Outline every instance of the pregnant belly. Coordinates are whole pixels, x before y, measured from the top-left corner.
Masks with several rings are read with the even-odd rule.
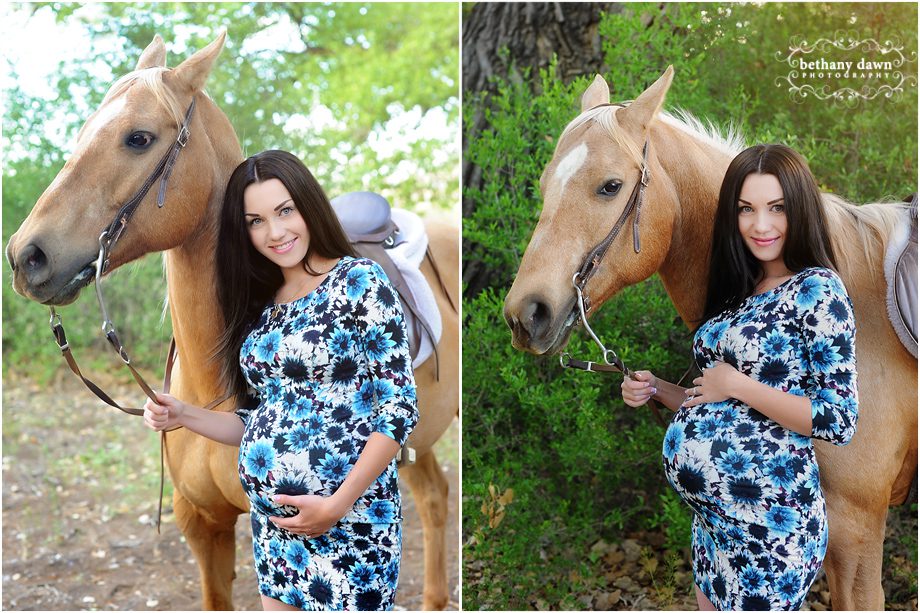
[[[765,492],[763,475],[758,466],[757,459],[760,455],[760,434],[758,426],[748,420],[744,409],[730,402],[711,403],[678,410],[666,433],[663,448],[663,460],[667,478],[678,494],[695,508],[712,507],[722,508],[729,506],[756,504],[762,500]]]
[[[238,466],[240,481],[253,506],[263,512],[273,515],[293,515],[297,512],[295,507],[276,505],[271,498],[276,494],[297,495],[328,495],[319,476],[311,465],[308,440],[302,440],[290,429],[285,430],[278,425],[281,415],[263,406],[257,414],[252,416],[241,441]]]

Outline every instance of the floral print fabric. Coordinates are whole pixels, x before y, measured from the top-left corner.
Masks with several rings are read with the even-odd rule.
[[[665,436],[663,454],[667,479],[693,510],[692,555],[697,586],[719,610],[772,610],[800,608],[825,556],[827,541],[826,509],[811,438],[787,429],[736,399],[678,409]],[[813,437],[845,445],[855,432],[857,417],[855,329],[851,303],[839,276],[825,268],[808,268],[772,290],[748,298],[736,311],[726,311],[703,324],[694,336],[694,355],[698,367],[705,370],[721,360],[756,380],[789,393],[811,398]]]
[[[274,504],[274,494],[331,496],[344,480],[372,432],[381,432],[403,445],[417,421],[416,393],[405,326],[398,298],[380,266],[370,260],[344,257],[312,293],[289,304],[267,306],[242,345],[240,356],[242,370],[251,387],[251,404],[236,411],[246,424],[239,454],[239,475],[250,501],[254,552],[261,593],[304,609],[392,609],[399,568],[401,510],[395,459],[358,500],[347,515],[323,537],[309,539],[275,526],[267,517],[296,515],[296,507]]]

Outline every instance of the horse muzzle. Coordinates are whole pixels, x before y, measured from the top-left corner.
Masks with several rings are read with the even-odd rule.
[[[91,283],[95,275],[95,258],[80,259],[72,260],[83,264],[56,267],[54,261],[38,241],[28,243],[25,247],[17,251],[13,236],[6,248],[6,257],[13,273],[13,288],[20,295],[45,305],[58,306],[69,304],[76,300],[81,289]]]
[[[539,355],[559,353],[565,346],[577,319],[578,310],[573,302],[556,311],[540,296],[531,294],[515,305],[506,301],[504,312],[504,318],[512,333],[512,344],[516,349]]]

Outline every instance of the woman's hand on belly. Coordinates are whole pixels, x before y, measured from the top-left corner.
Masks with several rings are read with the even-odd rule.
[[[318,537],[326,532],[348,513],[350,507],[343,507],[339,499],[314,495],[304,495],[294,496],[279,494],[272,497],[273,501],[279,505],[289,505],[298,508],[298,514],[292,517],[272,516],[268,518],[276,525],[291,532],[304,535],[308,538]]]
[[[787,429],[808,437],[812,437],[812,411],[811,402],[809,398],[786,392],[755,380],[725,363],[717,362],[715,366],[704,370],[703,376],[695,379],[693,388],[687,390],[688,398],[682,406],[690,407],[713,402],[721,402],[730,398],[739,400]]]
[[[717,361],[714,366],[703,370],[703,376],[693,379],[694,387],[686,390],[687,398],[681,406],[692,407],[704,404],[721,402],[736,397],[733,392],[739,377],[746,377],[742,373],[727,363]]]

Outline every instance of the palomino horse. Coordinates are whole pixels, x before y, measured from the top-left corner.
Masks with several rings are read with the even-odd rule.
[[[20,294],[45,305],[68,305],[91,279],[100,233],[115,215],[121,203],[131,197],[176,138],[179,124],[194,95],[197,100],[186,150],[178,157],[162,210],[156,206],[156,188],[144,199],[111,257],[110,270],[154,251],[164,251],[169,305],[180,360],[173,379],[173,394],[199,406],[223,396],[216,365],[208,359],[223,325],[217,304],[214,255],[219,211],[228,177],[243,158],[237,136],[225,115],[202,90],[211,68],[224,43],[225,33],[172,70],[165,67],[165,45],[158,35],[142,54],[135,70],[118,81],[80,131],[74,153],[8,244],[7,257],[14,270],[14,287]],[[168,463],[174,486],[174,507],[178,524],[199,563],[204,608],[231,609],[235,551],[234,528],[238,515],[249,508],[237,475],[237,450],[181,429],[167,435]],[[425,574],[424,609],[443,609],[448,599],[445,550],[448,484],[431,449],[458,413],[459,319],[426,259],[422,271],[434,290],[444,325],[439,345],[440,379],[436,381],[434,360],[429,359],[416,370],[420,418],[408,444],[417,451],[417,462],[400,471],[414,495],[424,528]],[[432,251],[455,305],[459,294],[459,231],[452,226],[426,223]],[[148,143],[150,134],[155,139],[142,153],[127,146]],[[233,410],[229,402],[216,410]]]
[[[629,105],[610,105],[608,85],[599,75],[582,97],[582,113],[566,127],[540,181],[544,201],[542,213],[505,303],[505,317],[512,329],[514,347],[536,354],[556,353],[564,347],[577,319],[573,277],[588,252],[603,239],[616,221],[639,177],[643,145],[648,141],[649,178],[639,225],[642,246],[637,254],[633,244],[632,217],[614,242],[585,290],[592,312],[620,290],[658,273],[682,320],[689,325],[701,317],[707,283],[709,249],[720,184],[731,159],[744,147],[737,137],[723,138],[688,116],[674,117],[660,111],[674,71],[670,69]],[[882,550],[888,505],[903,502],[917,468],[917,362],[898,339],[886,316],[883,262],[888,237],[897,224],[907,222],[906,212],[894,205],[868,204],[858,207],[826,194],[824,200],[842,276],[855,307],[859,380],[859,422],[854,439],[844,448],[815,441],[829,516],[829,546],[825,563],[835,609],[883,609],[884,597],[881,582]]]

